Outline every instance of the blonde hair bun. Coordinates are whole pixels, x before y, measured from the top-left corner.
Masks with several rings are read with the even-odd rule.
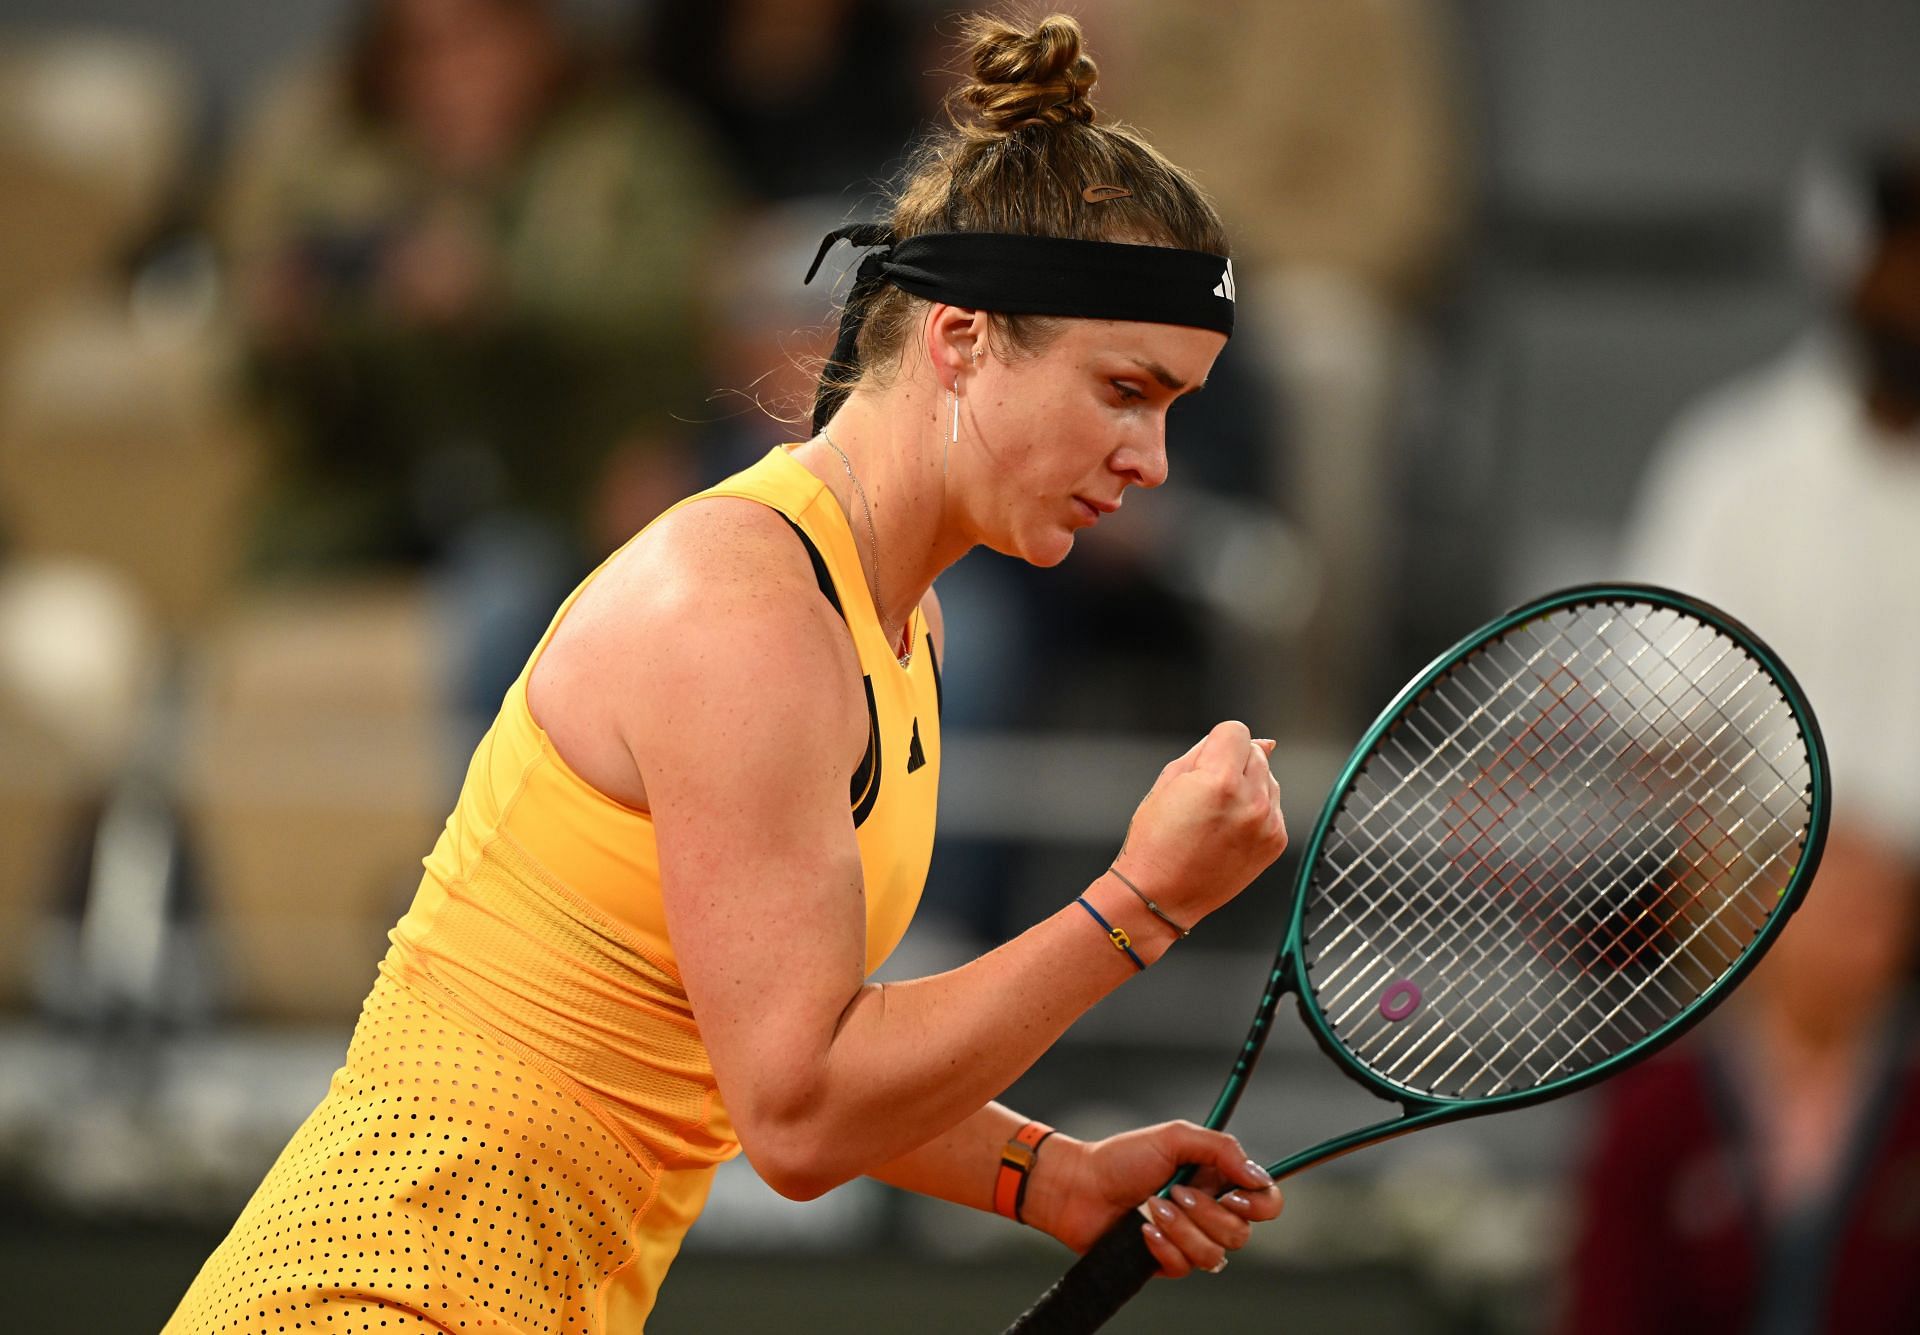
[[[991,136],[1005,136],[1031,124],[1093,123],[1096,115],[1088,95],[1098,78],[1097,66],[1084,50],[1082,29],[1073,17],[1057,13],[1024,26],[999,17],[971,16],[961,30],[972,80],[958,90],[955,120],[963,131]],[[963,106],[969,115],[957,114]]]

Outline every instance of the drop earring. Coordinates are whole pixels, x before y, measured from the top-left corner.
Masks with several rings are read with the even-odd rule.
[[[943,477],[948,476],[948,463],[951,449],[957,445],[959,422],[959,404],[957,390],[959,376],[956,372],[954,382],[949,386],[950,420],[949,434],[943,445]],[[971,362],[973,369],[977,371],[979,366],[980,351],[977,346],[971,350]]]
[[[957,443],[958,425],[958,400],[956,388],[949,387],[949,398],[951,411],[949,436],[943,447],[943,477],[947,476],[950,450]]]

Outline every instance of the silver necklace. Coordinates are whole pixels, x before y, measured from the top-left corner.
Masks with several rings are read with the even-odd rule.
[[[877,536],[870,503],[864,488],[847,455],[824,428],[820,432],[821,437],[840,459],[860,501],[869,539],[869,548],[873,569],[871,590],[877,616],[884,636],[888,635],[888,620],[879,593],[880,566],[877,547]],[[912,649],[908,648],[906,652],[895,654],[902,667],[909,665],[912,657]]]

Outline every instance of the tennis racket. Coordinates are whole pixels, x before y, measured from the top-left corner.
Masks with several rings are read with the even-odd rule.
[[[1593,585],[1553,593],[1507,614],[1463,640],[1417,675],[1377,719],[1343,769],[1302,857],[1289,924],[1249,1033],[1205,1125],[1224,1127],[1257,1061],[1281,998],[1291,993],[1310,1032],[1347,1075],[1401,1113],[1271,1164],[1276,1180],[1328,1159],[1426,1126],[1536,1104],[1594,1083],[1659,1050],[1705,1016],[1750,970],[1800,903],[1822,854],[1830,801],[1824,746],[1808,703],[1782,662],[1746,628],[1701,601],[1653,586]],[[1009,1329],[1027,1335],[1095,1331],[1158,1271],[1130,1211]]]

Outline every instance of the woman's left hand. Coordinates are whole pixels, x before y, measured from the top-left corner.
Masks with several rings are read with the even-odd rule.
[[[1276,1218],[1282,1207],[1282,1195],[1263,1168],[1251,1161],[1234,1137],[1183,1122],[1171,1122],[1085,1143],[1056,1135],[1039,1151],[1024,1208],[1026,1221],[1057,1238],[1077,1252],[1084,1252],[1121,1216],[1146,1204],[1153,1220],[1140,1216],[1145,1239],[1163,1274],[1178,1278],[1196,1269],[1214,1272],[1224,1268],[1228,1254],[1246,1245],[1252,1223]],[[1175,1188],[1170,1201],[1153,1195],[1183,1164],[1202,1165],[1190,1183]]]

